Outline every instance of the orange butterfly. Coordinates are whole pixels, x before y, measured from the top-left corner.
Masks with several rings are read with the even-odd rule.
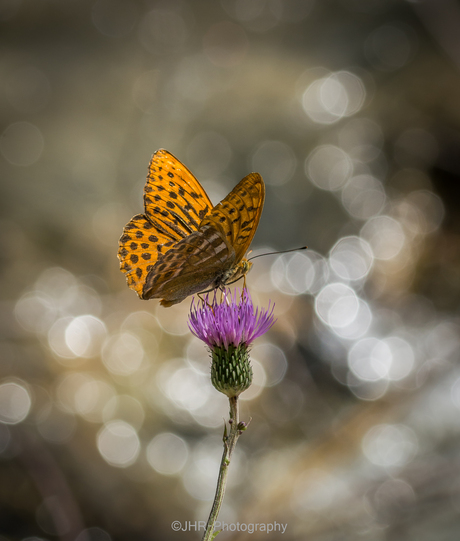
[[[160,298],[162,306],[170,306],[180,302],[190,295],[229,284],[246,275],[252,265],[244,256],[250,245],[258,225],[264,204],[265,188],[262,178],[258,173],[249,173],[217,206],[213,205],[202,186],[190,171],[168,151],[160,148],[152,157],[144,193],[145,214],[135,215],[126,226],[119,242],[118,256],[121,270],[126,274],[128,286],[136,291],[141,299]]]

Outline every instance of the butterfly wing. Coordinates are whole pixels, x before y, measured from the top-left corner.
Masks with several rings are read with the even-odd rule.
[[[168,229],[182,237],[198,229],[199,225],[206,214],[212,209],[213,205],[203,188],[191,172],[176,158],[166,150],[160,149],[153,156],[150,163],[147,181],[144,191],[144,203],[146,216],[154,222],[159,221]]]
[[[213,226],[204,226],[176,244],[162,257],[150,271],[147,277],[143,292],[143,298],[162,298],[161,304],[167,307],[180,302],[188,296],[206,289],[217,287],[222,277],[235,263],[235,253],[222,234],[220,230],[216,230]]]
[[[136,291],[141,298],[145,298],[143,291],[147,275],[166,251],[198,229],[200,222],[212,207],[212,203],[198,181],[188,169],[168,151],[160,149],[153,155],[149,167],[149,172],[144,190],[144,199],[145,215],[135,215],[125,227],[119,242],[118,256],[121,270],[126,274],[128,286]]]
[[[142,291],[145,279],[149,271],[153,267],[162,251],[165,252],[168,248],[176,243],[176,239],[151,223],[145,215],[139,214],[132,218],[124,228],[123,234],[119,241],[118,257],[120,261],[120,268],[126,275],[128,286],[136,291],[142,299]]]
[[[235,252],[235,263],[239,263],[249,248],[258,226],[264,203],[265,195],[265,186],[262,177],[257,173],[250,173],[238,183],[236,187],[217,205],[211,211],[203,220],[199,227],[208,225],[221,230],[224,237]]]

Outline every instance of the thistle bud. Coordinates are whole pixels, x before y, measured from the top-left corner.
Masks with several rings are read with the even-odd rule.
[[[216,347],[212,348],[211,353],[212,360],[211,373],[211,380],[214,387],[219,391],[230,397],[238,396],[250,386],[252,382],[253,374],[250,362],[248,349],[244,345],[237,347],[230,345],[228,349]]]

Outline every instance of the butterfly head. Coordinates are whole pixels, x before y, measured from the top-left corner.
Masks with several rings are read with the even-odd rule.
[[[246,275],[252,267],[253,264],[244,257],[239,263],[227,271],[225,273],[222,279],[222,285],[229,285],[237,281]]]

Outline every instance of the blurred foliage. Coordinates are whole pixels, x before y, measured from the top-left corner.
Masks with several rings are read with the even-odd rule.
[[[200,538],[200,532],[173,532],[171,522],[206,520],[214,490],[222,442],[222,418],[228,414],[226,400],[210,386],[208,353],[186,328],[189,300],[169,309],[141,301],[127,288],[115,255],[124,223],[142,210],[142,190],[150,156],[157,148],[166,147],[194,172],[216,203],[247,173],[256,169],[267,182],[266,206],[253,245],[254,253],[309,244],[307,252],[258,259],[247,280],[253,296],[262,306],[275,301],[278,324],[253,346],[254,385],[243,394],[242,419],[253,419],[237,448],[221,519],[229,523],[287,523],[286,540],[446,541],[459,538],[460,370],[458,366],[460,278],[459,161],[460,131],[460,7],[452,0],[221,0],[217,1],[5,0],[0,4],[1,225],[0,400],[0,540],[50,539],[86,541]],[[238,534],[239,539],[264,539],[267,533]],[[237,537],[224,531],[221,539]]]

